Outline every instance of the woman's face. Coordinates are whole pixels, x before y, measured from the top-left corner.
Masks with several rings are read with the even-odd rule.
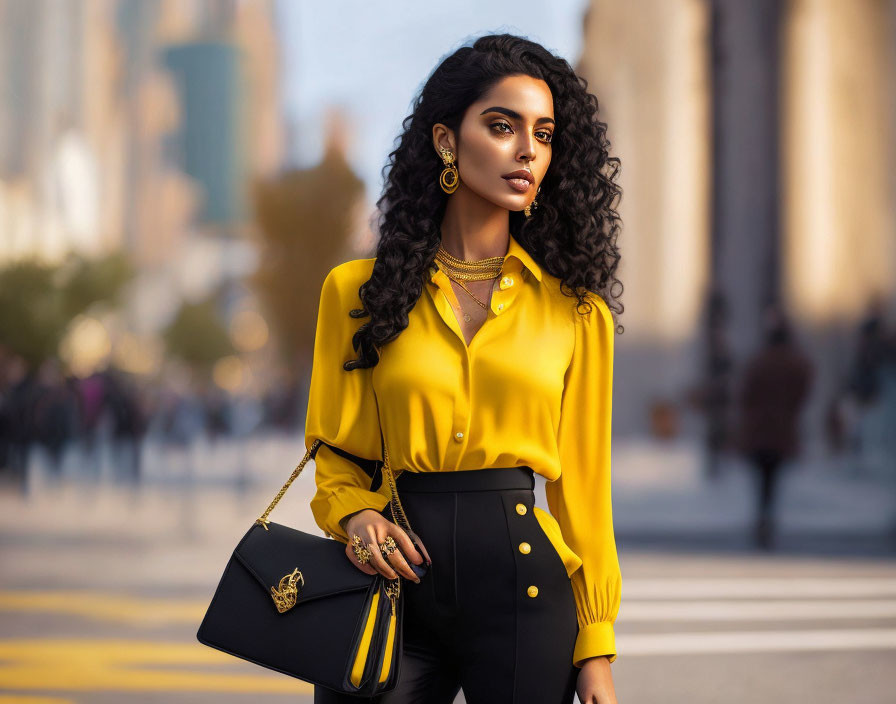
[[[546,81],[519,74],[504,78],[467,109],[458,130],[456,143],[448,129],[441,125],[434,126],[435,147],[446,146],[454,152],[460,180],[458,189],[467,188],[482,198],[508,210],[519,211],[532,202],[551,162],[554,125],[553,98]],[[509,174],[524,169],[532,180],[507,178]]]

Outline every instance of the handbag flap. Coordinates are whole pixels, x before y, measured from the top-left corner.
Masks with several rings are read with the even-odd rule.
[[[253,525],[234,550],[234,555],[257,580],[270,597],[272,587],[278,587],[282,579],[298,569],[302,577],[297,584],[298,591],[296,605],[321,597],[343,592],[369,589],[379,575],[368,575],[351,564],[346,556],[344,544],[335,540],[313,535],[270,521],[267,530],[260,524]]]

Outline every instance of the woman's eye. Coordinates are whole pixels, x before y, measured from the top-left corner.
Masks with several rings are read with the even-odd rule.
[[[505,134],[512,133],[511,126],[504,122],[500,122],[491,124],[492,128],[506,128],[506,131],[502,129],[498,130]],[[539,131],[535,133],[543,141],[548,144],[550,144],[552,140],[552,133],[545,131]]]

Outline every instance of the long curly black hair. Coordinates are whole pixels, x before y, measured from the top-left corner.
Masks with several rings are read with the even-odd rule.
[[[622,191],[615,182],[620,166],[618,157],[610,157],[605,123],[597,119],[598,101],[566,60],[554,55],[534,41],[511,34],[487,34],[456,50],[439,64],[426,81],[402,125],[404,131],[383,172],[388,174],[382,195],[377,202],[379,239],[371,277],[358,288],[363,308],[350,311],[352,318],[371,317],[353,335],[353,346],[359,357],[344,364],[346,370],[374,367],[379,361],[379,350],[408,326],[410,313],[422,293],[427,272],[441,243],[440,227],[448,197],[439,184],[439,176],[444,166],[432,146],[432,126],[439,121],[457,133],[466,109],[505,76],[525,75],[546,81],[552,93],[556,123],[552,139],[552,160],[541,186],[537,209],[530,218],[512,210],[509,215],[509,229],[517,240],[548,273],[560,279],[562,294],[579,298],[576,305],[590,311],[591,302],[586,300],[586,290],[599,294],[617,315],[623,308],[610,289],[623,287],[615,275],[620,256],[615,242],[621,223],[614,206]]]

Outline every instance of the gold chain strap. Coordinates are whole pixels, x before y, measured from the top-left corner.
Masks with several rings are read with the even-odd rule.
[[[384,441],[383,438],[383,465],[381,471],[388,480],[392,496],[390,500],[391,510],[394,522],[404,528],[412,537],[416,537],[410,526],[399,499],[395,482]],[[320,445],[324,443],[320,440],[315,440],[311,447],[300,462],[264,512],[255,522],[263,526],[267,531],[269,522],[268,516],[283,496],[293,482],[301,473],[308,460],[315,455]],[[398,515],[403,522],[399,523]]]
[[[384,461],[382,471],[389,482],[392,496],[390,502],[393,521],[412,536],[416,535],[411,530],[409,522],[404,512],[398,496],[395,480],[388,457],[388,452],[383,439],[383,451]],[[398,512],[396,516],[396,507]]]

